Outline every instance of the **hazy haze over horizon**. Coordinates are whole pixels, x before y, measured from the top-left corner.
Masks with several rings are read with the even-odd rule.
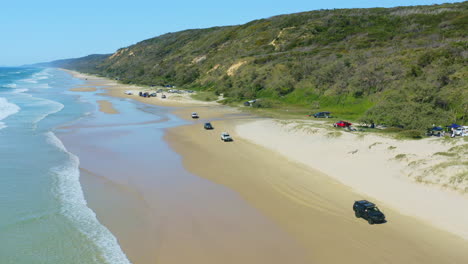
[[[0,41],[0,66],[19,66],[19,65],[86,56],[90,54],[101,54],[112,53],[119,48],[128,46],[143,40],[169,32],[174,32],[187,29],[241,24],[254,20],[278,15],[322,9],[384,7],[437,4],[462,1],[414,0],[405,1],[401,0],[376,2],[369,0],[334,0],[323,2],[297,0],[275,3],[266,0],[254,1],[241,0],[227,3],[211,0],[200,1],[196,2],[190,1],[177,2],[171,1],[164,2],[144,0],[135,0],[131,2],[118,0],[112,1],[105,0],[99,1],[83,0],[79,2],[73,2],[53,0],[43,1],[10,1],[2,4],[2,16],[0,16],[0,24],[4,25],[3,30],[4,41]]]

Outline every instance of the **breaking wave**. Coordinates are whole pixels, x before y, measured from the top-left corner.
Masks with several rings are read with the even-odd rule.
[[[28,78],[21,80],[23,82],[35,84],[39,82],[37,81],[49,79],[50,76],[52,76],[49,72],[49,71],[50,70],[46,69],[32,75],[31,78]]]
[[[21,108],[17,105],[9,102],[4,98],[0,97],[0,130],[6,127],[5,123],[1,121],[9,116],[14,114],[20,111]]]
[[[44,119],[48,116],[52,114],[56,113],[60,111],[64,108],[64,105],[58,102],[46,99],[40,99],[44,101],[41,102],[41,104],[49,106],[51,106],[51,109],[47,112],[39,116],[33,121],[34,125],[35,125]]]
[[[13,83],[8,84],[2,85],[3,87],[10,88],[16,88],[17,86],[17,84]]]
[[[54,194],[61,203],[61,214],[71,220],[82,234],[83,234],[97,246],[103,258],[110,264],[130,264],[130,262],[119,246],[117,240],[109,230],[99,223],[94,212],[88,207],[79,181],[79,161],[78,157],[68,151],[60,140],[51,132],[46,132],[47,142],[55,146],[59,150],[65,153],[69,157],[67,162],[60,166],[55,167],[51,169],[55,181]]]

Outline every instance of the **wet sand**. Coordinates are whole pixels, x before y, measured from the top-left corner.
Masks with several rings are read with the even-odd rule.
[[[95,86],[83,85],[84,86],[79,86],[75,88],[70,89],[70,91],[81,92],[93,92],[97,91],[97,88]]]
[[[164,136],[170,147],[182,156],[183,165],[192,173],[233,190],[255,209],[236,210],[237,214],[230,214],[230,210],[219,212],[219,215],[210,214],[211,210],[203,210],[203,204],[213,199],[231,201],[223,196],[226,192],[211,192],[213,196],[204,196],[210,192],[185,179],[186,186],[172,193],[173,201],[154,195],[158,192],[164,192],[165,188],[158,189],[159,184],[173,178],[169,176],[153,181],[136,167],[128,171],[129,175],[113,179],[126,188],[134,185],[139,197],[148,197],[143,202],[130,198],[140,206],[134,206],[153,224],[160,223],[154,219],[166,219],[161,229],[150,225],[143,227],[153,232],[160,239],[151,246],[155,257],[139,258],[149,253],[135,245],[148,245],[123,231],[129,229],[122,226],[111,228],[116,225],[115,220],[103,221],[118,238],[124,250],[132,260],[136,259],[145,263],[235,263],[308,263],[468,263],[468,242],[456,236],[389,208],[382,208],[390,222],[379,225],[369,225],[361,219],[356,219],[351,208],[354,200],[366,198],[320,172],[291,161],[279,154],[239,138],[235,133],[235,126],[251,118],[229,108],[193,104],[173,109],[176,114],[193,123],[167,129]],[[122,151],[103,152],[95,148],[96,142],[88,153],[92,156],[100,152],[118,164],[122,162],[111,155]],[[226,228],[236,230],[236,234],[251,234],[251,238],[238,239],[222,228],[215,227],[219,223]],[[219,138],[220,131],[229,131],[234,137],[234,143],[224,143]],[[103,204],[101,208],[90,206],[97,212],[99,219],[105,219],[99,215],[113,215],[99,210],[111,210]],[[202,129],[203,121],[212,121],[215,128],[212,132]],[[177,201],[182,193],[192,193],[185,202]],[[190,112],[200,113],[201,120],[190,120]],[[117,96],[125,98],[122,92],[125,87],[114,90],[108,86]],[[184,226],[189,215],[201,221],[191,221],[191,227]],[[245,228],[233,229],[232,219],[238,225],[245,221]],[[190,204],[201,196],[199,206]],[[226,209],[226,203],[221,205],[213,211]],[[153,215],[162,212],[170,212],[164,217]],[[272,227],[267,231],[257,229],[262,226]],[[204,229],[199,226],[207,223],[205,232],[196,232]],[[93,174],[104,175],[94,168]],[[278,244],[269,244],[274,239]],[[86,190],[92,189],[84,184]],[[249,225],[264,221],[260,224]]]
[[[112,103],[107,100],[98,100],[97,102],[99,105],[99,111],[104,112],[102,113],[113,114],[118,114],[119,112],[113,107]]]
[[[118,112],[118,122],[109,119],[107,115],[97,115],[62,129],[58,135],[69,151],[80,157],[81,182],[88,204],[96,213],[98,218],[117,238],[122,248],[133,263],[253,263],[310,263],[306,251],[292,236],[282,229],[274,222],[243,200],[238,194],[227,188],[194,175],[184,169],[179,156],[168,147],[163,138],[166,128],[185,123],[170,114],[165,110],[134,103],[116,98],[107,98]],[[96,93],[96,103],[103,97]],[[85,100],[93,100],[94,96],[90,95]]]

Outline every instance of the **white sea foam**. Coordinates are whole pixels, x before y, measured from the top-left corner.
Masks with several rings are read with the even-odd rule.
[[[38,80],[33,78],[25,78],[27,79],[23,79],[22,81],[28,83],[33,83],[34,84],[38,82]]]
[[[56,185],[54,192],[57,197],[62,203],[61,212],[65,217],[70,219],[87,238],[94,242],[99,249],[108,264],[129,264],[130,262],[119,246],[117,240],[109,230],[99,223],[94,212],[88,207],[81,188],[79,180],[79,161],[78,157],[67,151],[62,142],[51,132],[46,133],[47,141],[68,155],[69,159],[65,164],[51,169],[55,177]]]
[[[28,91],[29,89],[22,88],[20,89],[16,89],[12,92],[15,93],[23,93]]]
[[[49,77],[52,75],[49,73],[49,69],[45,69],[40,72],[33,74],[32,77],[38,80],[42,80],[49,79]]]
[[[64,105],[58,102],[46,99],[40,99],[44,101],[41,102],[41,104],[50,106],[52,107],[51,110],[39,116],[33,121],[34,125],[36,125],[45,118],[50,115],[56,113],[60,111],[64,108]]]
[[[3,85],[4,87],[11,88],[16,88],[17,86],[18,85],[14,83],[10,83],[10,84]]]
[[[46,69],[34,74],[29,78],[28,78],[21,80],[23,82],[35,84],[39,82],[37,81],[48,79],[51,75],[48,69]]]
[[[9,116],[14,114],[20,111],[21,108],[15,104],[9,102],[4,98],[0,97],[0,120],[2,120],[8,117]],[[6,127],[5,123],[0,121],[0,129],[2,129]]]

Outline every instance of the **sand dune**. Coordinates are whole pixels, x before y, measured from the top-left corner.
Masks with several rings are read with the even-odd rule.
[[[426,165],[431,162],[436,164],[445,162],[449,157],[434,155],[434,153],[446,152],[455,146],[460,146],[464,144],[463,140],[453,141],[455,144],[446,144],[439,138],[435,138],[417,141],[411,140],[398,140],[387,137],[372,135],[360,136],[356,133],[341,132],[337,130],[323,128],[315,122],[285,122],[270,120],[264,120],[241,124],[236,127],[236,131],[241,137],[279,153],[289,160],[300,163],[323,172],[357,191],[365,195],[375,197],[386,205],[394,208],[405,214],[417,217],[440,228],[447,230],[468,240],[468,211],[460,208],[468,208],[468,195],[448,189],[443,190],[438,186],[418,183],[411,179],[408,174],[417,174],[426,173],[415,166],[408,167],[408,163],[417,160],[426,160]],[[468,167],[461,168],[466,171]]]

